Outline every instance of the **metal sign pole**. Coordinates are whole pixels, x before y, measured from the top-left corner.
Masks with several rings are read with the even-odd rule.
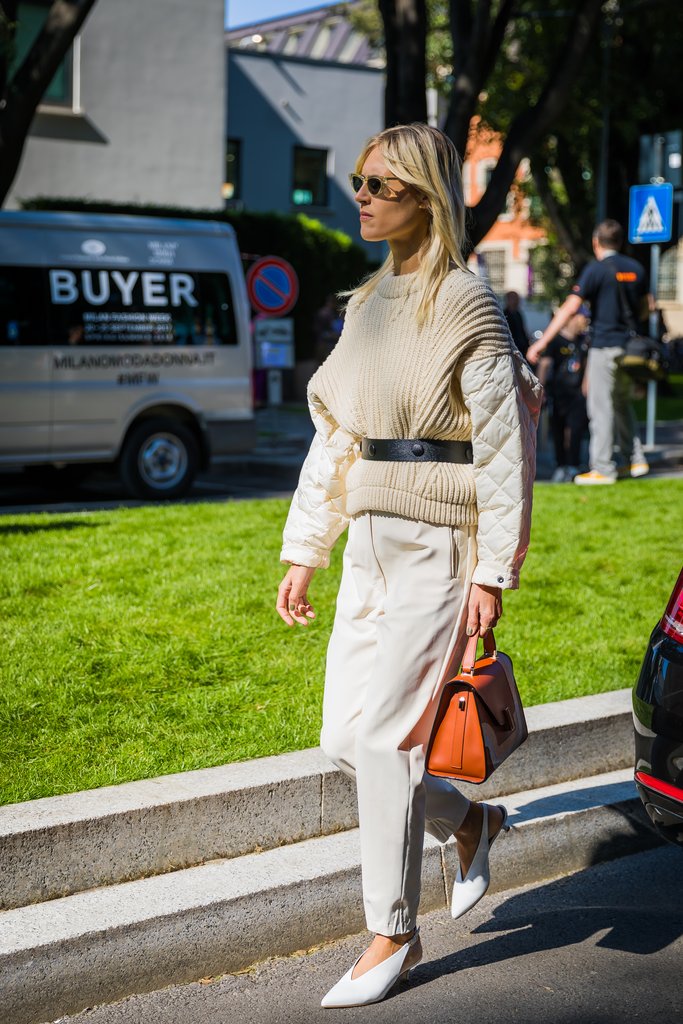
[[[647,387],[646,430],[646,446],[652,448],[655,443],[656,404],[657,400],[657,382],[649,379]],[[651,246],[650,291],[656,304],[658,289],[660,254],[660,244],[655,242]],[[654,140],[653,151],[654,175],[651,182],[657,184],[662,181],[664,145],[666,140],[659,134]],[[659,330],[659,317],[656,308],[649,313],[649,332],[651,338],[657,339]]]

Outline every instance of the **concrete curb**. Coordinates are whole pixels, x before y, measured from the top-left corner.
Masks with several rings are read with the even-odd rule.
[[[222,858],[231,858],[357,827],[356,791],[349,779],[333,767],[317,747],[295,753],[0,807],[0,910],[20,907],[89,889],[171,871]],[[633,748],[630,689],[528,708],[529,740],[482,786],[462,786],[463,792],[475,799],[487,799],[630,766]]]
[[[47,903],[0,914],[0,975],[4,1024],[34,1024],[126,995],[238,970],[266,957],[289,953],[363,929],[357,831],[320,837],[277,849],[78,894]],[[514,830],[492,847],[492,892],[543,880],[656,845],[660,841],[645,824],[629,770],[511,795],[506,800]],[[429,839],[425,852],[422,912],[446,906],[456,862],[453,844],[442,847]]]

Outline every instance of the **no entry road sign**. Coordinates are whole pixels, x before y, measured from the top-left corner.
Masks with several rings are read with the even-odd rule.
[[[297,301],[299,289],[297,274],[294,269],[287,261],[275,256],[267,256],[255,262],[248,272],[246,281],[249,298],[253,308],[264,315],[281,317],[291,311]]]
[[[669,183],[631,186],[630,191],[629,222],[629,241],[633,243],[657,243],[670,241],[672,233],[673,209],[673,186]]]

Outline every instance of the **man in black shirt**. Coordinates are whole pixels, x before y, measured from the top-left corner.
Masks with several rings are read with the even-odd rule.
[[[584,268],[572,290],[539,340],[528,349],[527,358],[533,365],[585,300],[591,307],[591,345],[588,357],[587,375],[588,389],[587,400],[590,425],[590,471],[575,477],[576,484],[612,484],[622,472],[639,477],[650,471],[637,432],[637,425],[630,401],[631,381],[619,365],[628,337],[628,328],[624,312],[626,304],[630,308],[636,321],[640,320],[647,307],[647,287],[644,268],[635,260],[620,253],[623,237],[622,227],[615,220],[606,220],[596,227],[592,242],[596,258]],[[618,468],[614,455],[615,440],[619,447],[621,464]]]

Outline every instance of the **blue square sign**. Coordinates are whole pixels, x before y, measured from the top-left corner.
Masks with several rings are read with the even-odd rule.
[[[630,188],[629,221],[628,237],[631,243],[656,243],[670,241],[672,234],[673,208],[673,186],[670,182],[660,184],[637,185]]]

